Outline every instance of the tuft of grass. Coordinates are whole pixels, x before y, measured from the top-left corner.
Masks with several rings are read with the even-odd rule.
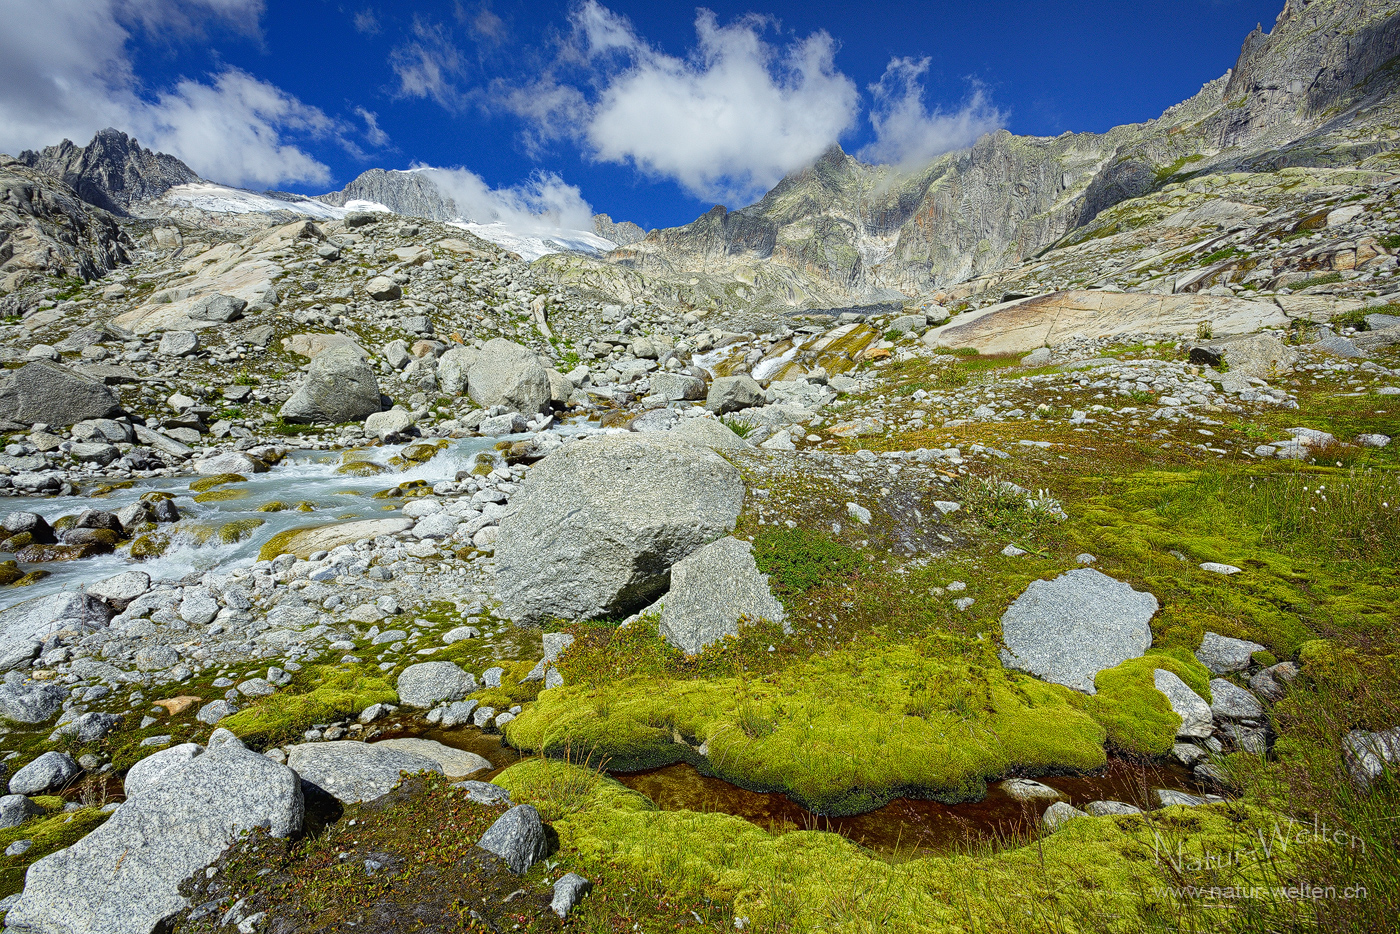
[[[721,423],[740,438],[748,438],[756,430],[756,426],[749,422],[739,418],[729,417],[720,418]]]

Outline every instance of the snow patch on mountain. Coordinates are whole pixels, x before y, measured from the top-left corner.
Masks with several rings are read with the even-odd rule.
[[[588,231],[562,228],[552,229],[523,229],[504,223],[483,224],[454,221],[450,225],[470,232],[479,237],[518,254],[529,263],[545,255],[562,252],[575,252],[598,256],[616,249],[615,243]]]

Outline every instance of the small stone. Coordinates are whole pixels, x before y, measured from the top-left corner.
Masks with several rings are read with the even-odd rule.
[[[546,855],[547,843],[544,829],[536,809],[530,805],[517,805],[498,818],[478,842],[478,846],[498,856],[518,875],[524,875],[533,864]]]
[[[593,887],[591,881],[576,873],[570,872],[556,882],[553,888],[553,895],[551,903],[551,908],[560,919],[565,919],[570,912]]]
[[[1083,812],[1062,801],[1058,801],[1048,807],[1042,816],[1042,824],[1051,834],[1070,821],[1088,816]]]
[[[1232,575],[1241,573],[1242,569],[1232,565],[1215,562],[1205,562],[1198,565],[1202,570],[1223,575]]]
[[[1264,713],[1263,707],[1250,692],[1224,679],[1216,678],[1209,683],[1212,695],[1211,709],[1216,717],[1235,720],[1260,718]]]
[[[1136,806],[1117,801],[1107,800],[1088,802],[1083,809],[1091,816],[1099,817],[1104,816],[1141,814],[1142,810]]]
[[[226,700],[220,699],[211,702],[201,707],[195,718],[200,722],[212,725],[235,712],[235,708]]]
[[[1253,653],[1265,650],[1264,646],[1257,643],[1222,636],[1208,630],[1204,635],[1201,646],[1195,653],[1197,658],[1212,674],[1219,675],[1242,670],[1249,666]]]

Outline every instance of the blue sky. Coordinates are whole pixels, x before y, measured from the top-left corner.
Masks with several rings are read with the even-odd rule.
[[[705,6],[635,2],[300,0],[0,0],[7,37],[0,37],[0,150],[13,152],[70,138],[83,143],[99,126],[114,125],[181,157],[211,180],[312,193],[338,188],[367,167],[456,166],[454,195],[481,210],[546,210],[572,224],[587,207],[652,227],[686,223],[715,203],[742,206],[833,141],[869,160],[917,165],[994,127],[1043,136],[1149,119],[1225,72],[1256,22],[1271,27],[1282,0],[1176,0],[1172,3],[1062,2],[1055,0],[960,3],[713,2]]]

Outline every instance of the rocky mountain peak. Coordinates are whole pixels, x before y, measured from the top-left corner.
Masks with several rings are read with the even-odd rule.
[[[62,179],[86,202],[125,217],[134,203],[153,200],[175,185],[202,181],[201,177],[175,156],[143,148],[137,140],[111,127],[98,131],[87,146],[79,146],[66,139],[58,145],[20,153],[16,160],[45,174]]]

